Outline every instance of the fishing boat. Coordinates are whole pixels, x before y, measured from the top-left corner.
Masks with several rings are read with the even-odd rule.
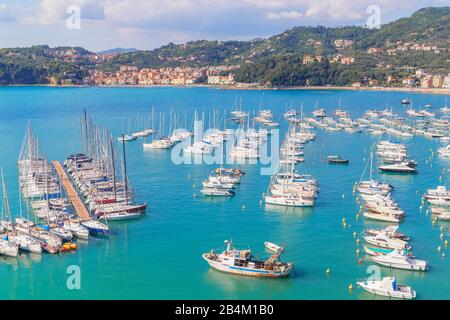
[[[349,162],[349,160],[348,159],[344,159],[340,156],[329,156],[327,157],[328,163],[333,164],[348,164]]]
[[[275,252],[280,252],[284,251],[284,248],[273,243],[269,242],[264,242],[265,247],[270,251]]]
[[[206,260],[213,269],[228,273],[247,276],[280,278],[289,276],[294,267],[293,262],[286,263],[279,261],[280,252],[279,251],[270,256],[267,260],[258,260],[254,258],[250,250],[240,250],[231,248],[232,243],[231,240],[226,242],[227,246],[226,250],[221,253],[217,253],[213,250],[202,255],[203,259]]]
[[[358,285],[365,290],[373,294],[378,295],[395,298],[402,299],[412,299],[416,298],[416,292],[409,287],[410,286],[400,285],[396,283],[396,279],[393,277],[385,277],[381,280],[367,280],[363,282],[357,282]]]
[[[373,256],[372,259],[375,262],[384,266],[399,269],[409,270],[416,271],[428,271],[428,264],[426,261],[413,258],[403,252],[403,251],[395,249],[391,252],[385,255],[381,255]]]

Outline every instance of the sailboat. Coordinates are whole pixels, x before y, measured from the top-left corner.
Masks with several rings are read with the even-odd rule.
[[[11,241],[7,236],[7,239],[0,238],[0,254],[8,256],[16,257],[18,254],[19,246],[16,242],[18,239],[14,237]],[[3,169],[1,169],[2,184],[3,192],[3,198],[2,217],[6,217],[6,223],[2,223],[2,225],[10,225],[13,236],[15,232],[13,223],[11,221],[10,211],[8,198],[5,180],[4,181]]]

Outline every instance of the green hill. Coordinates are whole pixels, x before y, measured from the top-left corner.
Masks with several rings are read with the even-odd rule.
[[[104,61],[97,60],[96,54],[79,47],[62,47],[34,46],[30,48],[14,48],[0,49],[0,84],[67,83],[80,83],[89,70],[117,71],[121,65],[130,65],[142,68],[179,67],[200,67],[218,65],[239,65],[234,78],[242,82],[258,82],[271,85],[335,84],[348,84],[366,77],[382,81],[390,74],[402,76],[401,67],[407,66],[423,68],[431,72],[442,73],[450,73],[450,7],[422,8],[410,16],[384,25],[379,29],[370,29],[359,26],[326,27],[320,26],[299,26],[265,39],[257,39],[249,41],[193,41],[179,45],[171,43],[153,50],[126,52]],[[351,57],[356,60],[350,65],[339,64],[338,56]],[[305,65],[301,61],[307,56],[319,57],[318,61]],[[427,46],[427,50],[410,49],[412,45]],[[375,54],[368,54],[368,48],[379,48]]]

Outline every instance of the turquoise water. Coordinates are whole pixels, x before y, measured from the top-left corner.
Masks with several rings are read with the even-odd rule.
[[[136,221],[112,224],[113,235],[106,239],[90,239],[88,243],[79,243],[79,251],[69,254],[36,256],[25,254],[16,259],[0,259],[0,297],[6,299],[121,299],[379,299],[356,288],[356,281],[368,277],[366,271],[371,262],[364,257],[362,245],[360,256],[356,255],[357,244],[352,232],[360,233],[366,226],[383,226],[355,219],[358,207],[352,194],[352,186],[361,176],[371,143],[377,139],[364,133],[354,134],[318,131],[317,139],[305,147],[305,163],[298,169],[316,176],[320,184],[319,198],[314,209],[290,209],[260,205],[261,195],[266,191],[270,177],[260,175],[259,165],[242,167],[246,172],[234,198],[210,201],[199,194],[199,187],[213,166],[201,165],[176,165],[171,162],[170,151],[142,151],[142,139],[128,144],[128,172],[139,200],[150,202],[146,216]],[[401,115],[407,109],[398,102],[407,97],[417,106],[430,103],[436,108],[445,105],[445,96],[393,92],[323,91],[242,91],[199,88],[77,88],[9,87],[0,89],[0,164],[4,169],[8,185],[13,214],[19,211],[16,162],[27,123],[30,119],[41,148],[48,159],[64,160],[69,153],[79,151],[79,121],[84,107],[97,125],[108,127],[116,137],[126,128],[129,119],[145,113],[165,111],[167,120],[170,107],[183,118],[186,111],[190,120],[194,111],[229,110],[240,99],[245,110],[258,110],[260,105],[271,109],[282,124],[282,131],[287,128],[281,114],[293,104],[299,106],[302,100],[306,114],[314,109],[316,102],[330,112],[338,107],[339,102],[353,116],[361,116],[367,109],[391,106]],[[448,257],[442,257],[437,248],[443,246],[439,226],[445,226],[444,239],[449,238],[450,223],[432,224],[431,218],[419,210],[421,194],[428,188],[438,185],[440,172],[450,164],[436,157],[425,163],[440,144],[435,140],[417,137],[406,141],[411,158],[419,162],[419,174],[413,176],[381,175],[382,179],[395,186],[394,197],[408,215],[400,230],[411,236],[415,256],[429,261],[432,270],[427,273],[413,273],[380,267],[381,275],[395,275],[400,283],[411,285],[418,293],[418,299],[450,299],[450,250],[443,248]],[[295,262],[296,274],[286,279],[256,279],[224,274],[210,269],[200,254],[222,245],[224,240],[230,238],[241,248],[251,247],[257,256],[267,256],[263,246],[264,240],[288,245],[282,259]],[[69,290],[66,285],[67,269],[71,264],[81,267],[81,290]],[[330,154],[340,154],[351,160],[348,166],[329,165],[320,159]],[[350,226],[344,229],[341,222],[343,217]],[[359,256],[363,258],[362,266],[357,263]],[[352,282],[354,288],[350,293],[348,287]],[[328,267],[332,271],[328,276],[325,271]]]

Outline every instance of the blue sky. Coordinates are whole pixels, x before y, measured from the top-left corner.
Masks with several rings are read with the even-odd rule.
[[[367,8],[372,5],[379,6],[381,23],[389,22],[398,18],[408,16],[421,7],[448,5],[448,0],[405,0],[401,1],[389,0],[202,0],[26,0],[20,1],[0,0],[0,47],[30,46],[36,44],[79,46],[95,51],[117,47],[133,47],[141,49],[151,49],[170,42],[181,43],[197,39],[242,40],[269,36],[298,25],[324,25],[328,26],[347,25],[364,25],[368,17]],[[68,8],[74,5],[80,9],[81,18],[80,28],[67,28]]]

